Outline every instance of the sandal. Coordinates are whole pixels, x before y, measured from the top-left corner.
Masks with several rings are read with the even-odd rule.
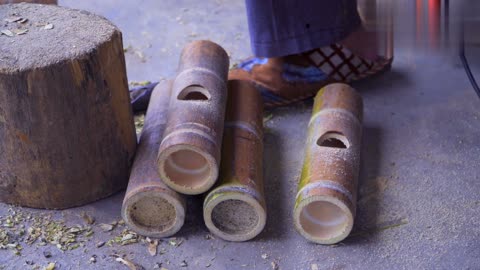
[[[386,59],[380,57],[373,61],[367,60],[353,53],[345,47],[339,44],[334,44],[313,50],[297,55],[310,65],[307,66],[286,62],[285,58],[251,58],[246,60],[239,64],[237,68],[229,72],[229,79],[246,80],[252,82],[260,92],[263,98],[265,108],[269,109],[276,107],[289,105],[293,103],[311,98],[317,93],[319,89],[328,84],[335,82],[344,82],[348,83],[359,80],[390,69],[393,58]]]

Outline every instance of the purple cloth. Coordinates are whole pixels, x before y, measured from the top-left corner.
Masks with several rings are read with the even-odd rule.
[[[249,26],[251,45],[254,55],[258,57],[276,57],[300,53],[337,42],[341,40],[360,26],[361,21],[357,11],[357,4],[355,0],[246,0],[247,13]]]
[[[129,89],[130,97],[131,101],[131,105],[134,113],[146,111],[150,100],[151,95],[153,91],[153,90],[158,83],[159,82],[154,82],[143,86],[139,86]]]

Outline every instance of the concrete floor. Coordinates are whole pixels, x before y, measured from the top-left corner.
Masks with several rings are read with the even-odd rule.
[[[353,85],[364,96],[365,108],[364,139],[357,218],[352,236],[337,246],[323,246],[307,243],[293,228],[291,214],[302,161],[306,127],[309,119],[311,103],[307,102],[290,108],[283,108],[270,112],[273,116],[266,124],[265,147],[265,177],[268,208],[268,221],[265,231],[254,240],[246,243],[231,243],[216,239],[207,239],[208,231],[203,224],[201,212],[201,198],[192,198],[189,204],[187,222],[177,237],[185,240],[181,246],[173,247],[164,240],[160,245],[167,253],[153,257],[148,254],[145,244],[96,248],[94,243],[108,240],[120,233],[120,228],[106,234],[95,224],[93,239],[86,243],[86,247],[63,253],[53,246],[40,247],[24,245],[21,257],[6,251],[0,251],[0,264],[7,269],[32,268],[24,263],[29,260],[42,267],[55,261],[57,269],[128,269],[115,261],[111,254],[122,255],[147,269],[153,269],[157,262],[168,269],[272,269],[272,261],[281,269],[337,269],[480,269],[480,176],[478,168],[480,161],[480,101],[473,91],[461,66],[453,58],[415,51],[406,47],[396,49],[396,56],[392,71]],[[181,48],[187,42],[196,39],[210,39],[224,46],[230,54],[233,63],[249,55],[248,34],[243,1],[210,0],[206,1],[165,1],[63,0],[61,5],[89,10],[107,17],[123,30],[126,49],[128,76],[131,81],[157,80],[174,76]],[[97,219],[96,224],[119,220],[123,192],[109,198],[83,207],[62,211],[23,210],[36,214],[47,213],[70,224],[82,223],[80,212],[86,211]],[[5,215],[9,206],[0,204],[0,215]],[[97,255],[97,262],[91,265],[88,261],[92,255]],[[50,251],[53,257],[45,258],[42,251]],[[181,267],[183,260],[188,266]]]

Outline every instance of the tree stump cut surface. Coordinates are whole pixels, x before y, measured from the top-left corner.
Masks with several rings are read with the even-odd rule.
[[[0,201],[38,208],[64,208],[81,205],[107,196],[125,187],[128,180],[129,168],[136,146],[136,139],[129,99],[121,32],[105,19],[87,12],[55,6],[23,3],[0,5],[0,64]]]

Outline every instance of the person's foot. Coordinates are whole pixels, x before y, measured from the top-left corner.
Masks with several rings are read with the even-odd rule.
[[[354,54],[366,60],[373,61],[379,60],[378,49],[378,37],[376,32],[372,31],[368,31],[362,26],[357,29],[357,30],[353,32],[344,39],[339,42],[338,43],[347,48]]]
[[[332,82],[350,82],[376,74],[384,70],[389,69],[392,59],[386,59],[376,54],[376,42],[372,43],[377,38],[374,34],[366,32],[361,28],[339,43],[305,52],[301,54],[275,58],[250,58],[240,63],[237,68],[230,71],[228,79],[237,79],[251,81],[261,93],[266,108],[288,105],[295,102],[307,99],[315,95],[320,88]],[[347,49],[346,45],[353,50]]]

